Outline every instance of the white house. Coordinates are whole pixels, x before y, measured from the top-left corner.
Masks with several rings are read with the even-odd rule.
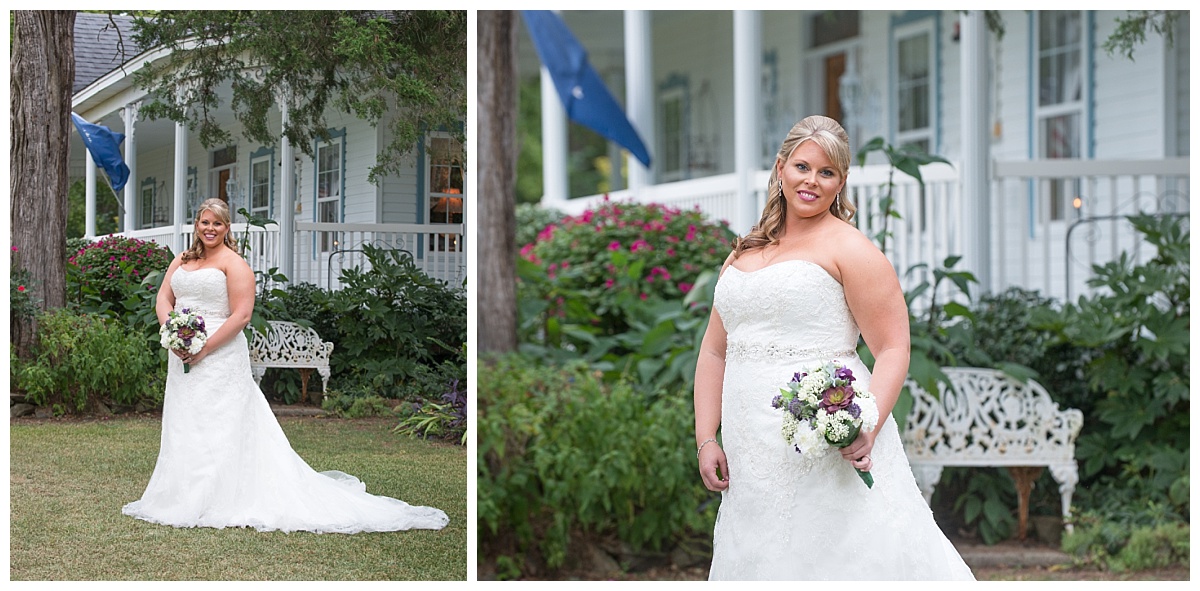
[[[957,268],[975,272],[987,292],[1019,285],[1050,296],[1075,298],[1085,292],[1091,263],[1107,261],[1124,249],[1148,250],[1120,217],[1137,211],[1168,214],[1189,212],[1190,26],[1185,17],[1176,27],[1173,46],[1153,33],[1135,51],[1134,62],[1101,49],[1123,11],[1002,11],[1003,37],[988,31],[982,11],[562,11],[560,15],[577,36],[653,154],[650,169],[627,157],[627,178],[615,177],[612,198],[697,206],[743,233],[758,219],[774,154],[791,124],[809,114],[826,114],[844,122],[855,150],[877,135],[894,145],[915,144],[952,162],[924,167],[925,190],[896,172],[896,206],[903,219],[892,221],[887,253],[908,287],[924,275],[903,276],[916,263],[938,266],[949,255],[965,256]],[[568,125],[542,71],[543,205],[577,214],[602,195],[567,199]],[[849,181],[861,228],[871,236],[880,230],[879,200],[889,169],[877,152],[865,167],[852,166]],[[520,35],[521,76],[536,76],[538,61],[527,35]]]
[[[337,288],[340,269],[366,263],[361,247],[366,244],[404,250],[431,276],[460,286],[465,274],[463,149],[449,133],[428,133],[409,155],[400,173],[385,175],[374,184],[367,182],[368,171],[389,139],[385,125],[375,126],[346,112],[327,111],[330,141],[313,140],[313,159],[283,138],[277,145],[260,145],[245,139],[226,98],[217,117],[235,139],[232,145],[207,148],[181,123],[139,117],[139,109],[148,94],[133,83],[133,75],[145,63],[166,59],[165,49],[148,48],[121,63],[116,36],[107,15],[80,12],[75,23],[76,69],[73,110],[83,118],[126,135],[122,153],[131,173],[122,195],[121,234],[164,244],[177,253],[192,242],[192,210],[206,198],[216,197],[277,222],[264,230],[241,223],[246,219],[235,215],[233,230],[239,238],[249,229],[252,242],[247,257],[256,272],[277,268],[294,283],[307,282],[326,288]],[[96,167],[78,135],[72,135],[71,177],[87,179],[87,236],[96,235]],[[116,16],[126,47],[132,43],[132,18]],[[278,132],[287,115],[277,110]]]

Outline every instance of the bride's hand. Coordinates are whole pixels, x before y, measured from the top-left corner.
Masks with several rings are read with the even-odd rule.
[[[183,351],[176,351],[185,364],[194,365],[204,358],[207,354],[207,347],[203,347],[199,353],[191,354],[185,350]]]
[[[726,456],[722,448],[715,441],[713,444],[704,446],[699,455],[699,469],[706,488],[711,491],[720,492],[728,488],[730,478]]]
[[[853,467],[862,471],[869,471],[873,463],[870,457],[876,435],[875,432],[860,431],[858,437],[849,445],[840,450],[843,458],[850,462]]]

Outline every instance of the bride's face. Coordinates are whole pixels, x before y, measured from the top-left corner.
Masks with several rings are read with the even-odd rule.
[[[201,214],[196,223],[196,232],[206,249],[210,249],[218,247],[224,243],[225,237],[229,231],[229,226],[210,210],[205,210]]]
[[[784,196],[787,202],[789,215],[794,213],[803,217],[811,217],[828,211],[836,196],[842,188],[846,180],[820,146],[815,141],[804,141],[795,148],[787,161],[778,163],[778,175],[782,182]]]

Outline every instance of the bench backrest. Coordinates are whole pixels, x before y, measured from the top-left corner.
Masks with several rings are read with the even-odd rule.
[[[940,401],[911,380],[906,381],[914,397],[914,405],[908,416],[903,439],[906,453],[911,464],[970,465],[1047,465],[1074,460],[1074,442],[1082,426],[1082,413],[1075,409],[1060,410],[1042,386],[1033,380],[1023,383],[998,370],[981,368],[942,368],[954,386],[954,393],[939,382]]]
[[[269,329],[266,335],[254,331],[254,338],[250,345],[251,364],[264,365],[319,365],[328,366],[331,353],[333,349],[333,343],[322,341],[319,335],[314,329],[285,321],[269,321]]]

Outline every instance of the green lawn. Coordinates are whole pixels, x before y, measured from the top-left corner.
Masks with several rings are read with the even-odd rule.
[[[295,450],[316,470],[336,469],[361,477],[370,493],[396,497],[415,505],[431,505],[446,511],[451,521],[444,530],[354,534],[262,533],[246,528],[171,528],[137,520],[121,514],[121,506],[140,497],[152,471],[159,447],[160,425],[158,417],[132,417],[103,420],[15,420],[10,422],[10,580],[466,580],[467,534],[466,512],[467,464],[465,447],[418,440],[388,432],[395,420],[281,417],[280,421]]]

